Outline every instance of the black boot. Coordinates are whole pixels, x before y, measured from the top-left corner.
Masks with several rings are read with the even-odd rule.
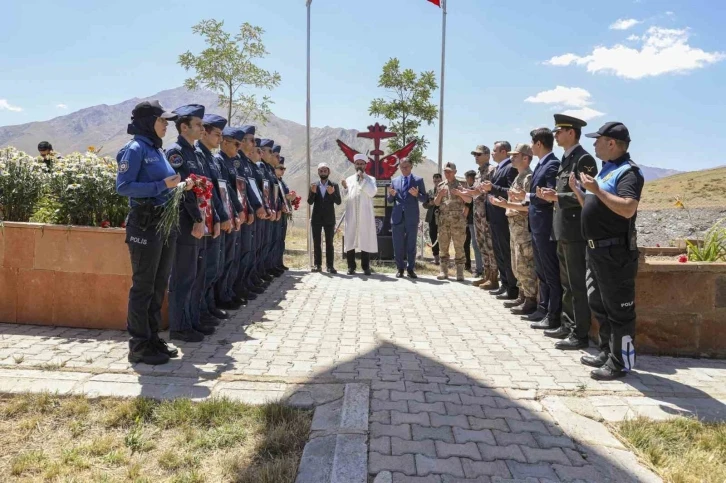
[[[538,322],[534,322],[529,326],[533,329],[555,329],[561,326],[561,320],[555,320],[547,316],[542,320]]]
[[[589,342],[588,338],[579,339],[572,334],[567,339],[560,341],[555,344],[555,348],[561,350],[576,350],[585,349],[589,347]]]
[[[204,339],[204,335],[200,332],[193,329],[181,331],[174,331],[170,332],[170,339],[175,340],[180,340],[186,342],[200,342]]]
[[[601,367],[592,371],[591,371],[590,375],[592,379],[604,381],[608,381],[627,376],[627,372],[623,370],[614,369],[606,364]]]
[[[548,329],[544,331],[544,335],[551,338],[560,339],[565,339],[569,337],[571,332],[569,328],[563,325],[558,328],[554,329]]]
[[[224,310],[217,308],[211,308],[213,309],[208,309],[210,314],[217,318],[221,320],[225,320],[230,318],[230,315]]]
[[[128,355],[128,361],[131,363],[143,363],[151,365],[159,365],[167,363],[170,359],[169,356],[158,351],[153,343],[147,343],[134,351],[130,351]]]
[[[537,311],[537,303],[534,298],[529,298],[520,306],[516,307],[512,309],[512,315],[518,315],[527,316],[532,314]],[[542,316],[536,320],[541,320],[546,314],[542,314]]]
[[[201,323],[200,325],[194,328],[194,330],[204,335],[211,335],[215,333],[215,328],[212,326]]]
[[[601,352],[595,356],[591,355],[587,355],[583,356],[580,360],[582,364],[587,365],[593,367],[599,368],[604,366],[608,359],[609,354],[605,352]]]
[[[238,310],[242,304],[241,303],[237,303],[233,301],[217,301],[216,304],[218,308],[226,310]]]
[[[536,310],[532,313],[521,317],[522,320],[531,321],[540,321],[545,318],[547,314],[545,310],[538,306]]]
[[[177,358],[179,353],[177,349],[173,347],[168,345],[166,341],[160,338],[152,339],[154,346],[160,353],[165,354],[171,358]]]
[[[494,296],[497,296],[506,293],[508,289],[506,286],[502,285],[500,285],[498,289],[493,290],[489,291],[490,294]]]

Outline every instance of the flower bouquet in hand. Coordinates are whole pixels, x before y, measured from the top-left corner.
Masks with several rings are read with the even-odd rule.
[[[291,204],[296,212],[299,208],[301,200],[301,197],[297,195],[298,194],[294,191],[290,191],[290,194],[294,196],[292,200],[291,199]]]
[[[207,177],[191,174],[186,180],[180,183],[176,187],[172,189],[168,200],[164,205],[160,223],[159,223],[157,231],[166,241],[173,230],[178,229],[180,205],[185,191],[192,190],[195,194],[200,211],[202,212],[205,223],[205,232],[211,232],[213,227],[213,222],[212,211],[210,201],[212,194],[213,184]]]

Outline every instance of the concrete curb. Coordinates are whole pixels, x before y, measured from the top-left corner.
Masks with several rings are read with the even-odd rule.
[[[367,384],[351,383],[345,385],[343,397],[329,403],[318,406],[314,413],[310,438],[304,449],[298,471],[296,483],[367,483],[368,471],[367,455],[369,400],[370,388]]]

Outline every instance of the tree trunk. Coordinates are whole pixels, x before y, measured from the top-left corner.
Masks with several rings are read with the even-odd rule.
[[[232,118],[232,105],[233,101],[232,97],[233,93],[232,89],[232,85],[228,85],[229,90],[228,111],[228,118],[227,116],[228,125],[230,125],[233,123]]]

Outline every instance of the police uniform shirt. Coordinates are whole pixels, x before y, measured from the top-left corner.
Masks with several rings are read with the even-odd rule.
[[[228,185],[230,201],[235,212],[235,216],[239,215],[242,211],[242,205],[239,200],[236,179],[236,168],[239,164],[239,160],[238,156],[231,158],[227,156],[224,152],[221,151],[214,156],[224,172],[223,173]],[[243,193],[242,196],[247,195]]]
[[[240,164],[237,169],[240,176],[245,178],[247,195],[248,200],[253,211],[255,211],[264,206],[263,201],[256,193],[251,184],[253,183],[258,186],[256,175],[257,168],[252,161],[247,158],[242,151],[238,151],[238,153]]]
[[[222,173],[220,167],[209,149],[200,142],[198,141],[194,144],[202,154],[203,158],[205,161],[211,179],[214,186],[213,193],[214,221],[217,222],[225,222],[230,220],[230,214],[228,214],[226,209],[223,205],[219,189],[218,180],[222,177]]]
[[[272,198],[274,191],[274,186],[277,181],[277,179],[270,165],[263,161],[258,162],[258,168],[262,171],[263,178],[267,180],[269,184],[270,196],[269,204],[269,208],[274,211],[278,210],[279,195],[277,200],[273,200]]]
[[[587,191],[585,198],[582,214],[582,230],[585,240],[600,240],[618,237],[628,237],[631,220],[623,217],[610,210],[598,197]],[[629,153],[625,154],[614,161],[606,162],[600,172],[595,178],[601,190],[605,191],[622,198],[629,198],[639,200],[644,186],[644,179],[639,167],[631,161]]]
[[[116,188],[118,193],[129,198],[130,207],[139,203],[136,199],[151,198],[155,206],[163,205],[167,201],[170,191],[166,185],[164,179],[175,175],[174,170],[167,160],[162,150],[155,148],[151,139],[141,135],[136,135],[130,142],[119,151],[116,158],[118,162]]]

